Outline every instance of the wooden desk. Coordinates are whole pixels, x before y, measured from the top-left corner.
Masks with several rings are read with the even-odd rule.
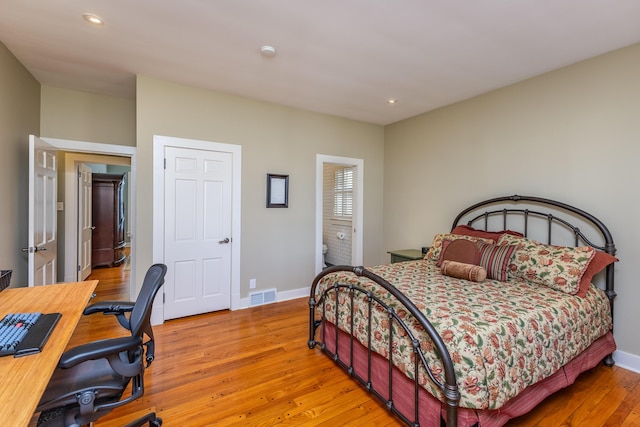
[[[29,288],[10,288],[0,292],[0,318],[9,313],[24,312],[40,312],[45,313],[58,312],[62,315],[41,353],[17,358],[10,356],[0,357],[0,419],[3,425],[20,426],[28,425],[53,372],[98,282],[98,280],[41,286]]]

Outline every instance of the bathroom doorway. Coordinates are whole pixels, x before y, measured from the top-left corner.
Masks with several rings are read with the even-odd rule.
[[[362,210],[363,190],[363,160],[359,159],[321,155],[317,155],[316,178],[316,275],[327,265],[363,265],[363,214]]]

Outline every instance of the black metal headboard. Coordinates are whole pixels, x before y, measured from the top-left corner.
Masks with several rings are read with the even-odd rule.
[[[462,218],[469,217],[465,224],[489,231],[490,219],[502,218],[501,229],[511,228],[512,222],[508,224],[507,217],[517,216],[522,218],[523,230],[518,230],[528,237],[530,218],[543,218],[547,223],[547,243],[552,245],[552,225],[557,224],[571,231],[574,236],[574,246],[579,246],[581,242],[612,255],[616,254],[616,248],[611,233],[602,221],[585,211],[564,203],[540,197],[514,195],[489,199],[475,204],[461,211],[453,222],[452,229],[459,225]],[[613,302],[616,295],[614,288],[614,267],[611,263],[606,269],[605,288],[604,290],[609,300],[613,318]],[[584,224],[591,224],[599,232],[600,236],[587,237],[580,227],[572,224],[565,218],[556,215],[566,213],[570,216],[577,217],[578,221]],[[510,206],[519,202],[530,204],[536,208],[514,208]],[[535,210],[539,206],[545,209],[551,209],[554,213]],[[482,210],[492,205],[502,205],[493,210]],[[602,240],[602,244],[594,243],[596,239]]]

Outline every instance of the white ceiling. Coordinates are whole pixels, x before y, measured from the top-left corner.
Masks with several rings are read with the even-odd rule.
[[[640,42],[640,0],[204,0],[0,0],[0,39],[41,84],[126,97],[135,96],[135,75],[143,75],[328,114],[385,125],[635,43]],[[107,22],[101,27],[91,27],[81,16],[88,12],[98,15]],[[276,57],[266,58],[259,54],[261,45],[273,45],[277,50]],[[399,100],[394,106],[386,102],[390,97]]]

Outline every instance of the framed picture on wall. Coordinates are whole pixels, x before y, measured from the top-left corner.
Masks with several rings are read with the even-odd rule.
[[[288,197],[289,175],[267,174],[267,199],[266,208],[288,208]]]

